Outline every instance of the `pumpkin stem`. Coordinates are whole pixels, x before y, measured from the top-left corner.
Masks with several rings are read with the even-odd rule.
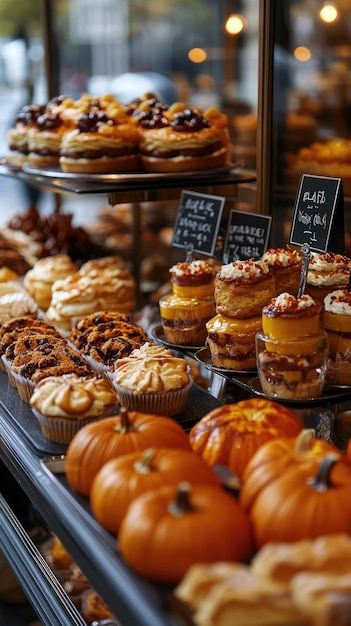
[[[123,434],[126,433],[131,432],[136,430],[133,426],[128,416],[128,411],[125,407],[121,407],[120,412],[120,424],[115,427],[115,430]]]
[[[322,460],[319,466],[316,476],[308,479],[307,484],[314,488],[316,491],[323,492],[327,491],[330,485],[329,479],[331,470],[333,466],[340,458],[336,453],[328,453]]]
[[[310,443],[315,436],[315,429],[311,428],[307,429],[307,428],[301,431],[298,435],[295,440],[294,447],[294,452],[298,454],[303,453],[308,451]]]
[[[152,469],[151,464],[153,459],[155,455],[155,450],[151,448],[144,450],[139,459],[134,463],[134,469],[137,473],[142,474],[149,474]]]
[[[190,502],[189,497],[191,490],[191,485],[187,482],[183,482],[178,485],[175,496],[175,501],[171,502],[168,508],[169,513],[177,517],[181,517],[188,512],[194,509]]]

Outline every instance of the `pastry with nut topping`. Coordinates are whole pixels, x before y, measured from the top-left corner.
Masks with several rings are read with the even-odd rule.
[[[69,443],[74,435],[81,427],[90,422],[108,416],[117,404],[117,394],[108,381],[97,377],[80,377],[73,373],[60,376],[51,376],[44,379],[37,384],[31,397],[30,402],[32,408],[39,421],[43,435],[50,440],[62,443]]]
[[[287,247],[285,248],[269,248],[262,257],[262,261],[267,263],[274,276],[275,282],[275,295],[278,295],[283,292],[288,292],[296,297],[299,289],[302,266],[302,259],[301,255],[297,250]]]
[[[203,113],[196,109],[188,108],[185,104],[178,102],[168,106],[153,97],[142,101],[133,113],[133,117],[137,119],[140,131],[140,149],[142,165],[147,172],[186,172],[215,169],[228,165],[230,160],[228,151],[230,146],[227,116],[214,107],[207,110]]]

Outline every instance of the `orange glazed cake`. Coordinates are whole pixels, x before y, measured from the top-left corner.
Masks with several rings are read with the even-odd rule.
[[[263,256],[262,259],[270,268],[274,276],[275,282],[275,295],[278,295],[283,292],[288,292],[295,296],[297,295],[299,287],[302,265],[302,258],[298,250],[288,248],[269,248]]]
[[[320,327],[320,316],[322,305],[316,300],[305,294],[298,298],[285,292],[271,300],[270,304],[264,307],[262,313],[262,324],[263,332],[258,334],[256,338],[257,346],[257,364],[259,377],[263,392],[269,396],[295,400],[306,399],[312,399],[320,396],[324,387],[327,362],[327,341],[326,334]]]
[[[340,385],[351,385],[351,293],[346,289],[334,291],[324,298],[323,326],[327,333],[329,342],[329,352],[327,372],[327,379],[331,384]]]
[[[172,293],[160,298],[159,305],[162,325],[166,339],[171,343],[181,345],[204,345],[207,336],[206,323],[215,313],[214,290],[214,278],[216,271],[216,265],[213,261],[201,260],[195,260],[191,262],[180,262],[170,268]]]

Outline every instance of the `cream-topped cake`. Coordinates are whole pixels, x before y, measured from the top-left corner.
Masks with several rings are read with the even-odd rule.
[[[271,300],[270,304],[263,308],[262,315],[262,324],[263,332],[257,335],[256,340],[258,373],[262,388],[265,394],[274,397],[299,400],[304,399],[312,399],[320,396],[324,387],[327,362],[327,341],[326,334],[320,327],[320,314],[322,305],[306,293],[297,299],[292,295],[284,292]]]
[[[296,296],[299,288],[302,265],[302,259],[301,255],[297,250],[288,248],[269,248],[262,257],[262,261],[267,263],[274,275],[275,281],[275,295],[278,295],[283,292],[287,292]]]
[[[327,379],[329,383],[340,385],[351,385],[351,294],[348,289],[340,289],[332,292],[325,297],[324,301],[323,326],[328,335],[329,345],[329,353],[327,373]]]
[[[347,287],[349,279],[351,267],[351,259],[347,256],[330,252],[322,253],[311,252],[307,278],[306,290],[312,297],[316,298],[322,302],[328,293],[337,289],[342,289]]]
[[[222,266],[215,278],[214,285],[214,290],[217,313],[231,317],[244,318],[260,315],[263,307],[268,303],[273,296],[275,291],[274,277],[267,263],[260,260],[256,260],[251,259],[246,261],[236,261]]]

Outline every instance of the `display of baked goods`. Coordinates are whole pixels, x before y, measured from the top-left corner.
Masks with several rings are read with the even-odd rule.
[[[192,382],[187,363],[183,358],[175,357],[171,351],[165,348],[146,342],[140,348],[133,350],[129,356],[116,360],[113,380],[122,406],[130,410],[141,411],[161,415],[170,416],[183,412],[187,400]]]
[[[14,126],[7,133],[9,151],[8,162],[10,166],[20,167],[26,164],[31,164],[50,167],[59,164],[63,172],[82,174],[95,174],[119,172],[137,172],[141,170],[148,172],[189,172],[216,169],[230,165],[231,149],[227,116],[214,106],[202,112],[178,101],[168,106],[151,94],[146,94],[128,105],[122,104],[109,93],[96,97],[83,93],[76,101],[60,95],[46,104],[25,106],[19,113]]]
[[[170,268],[170,281],[172,292],[161,297],[159,301],[159,307],[162,326],[166,340],[172,344],[185,345],[204,345],[207,336],[206,323],[215,313],[214,290],[214,278],[218,268],[215,262],[200,259],[187,262],[179,262]]]
[[[322,393],[324,387],[326,375],[328,351],[328,343],[326,334],[320,327],[320,316],[322,308],[320,302],[305,294],[297,298],[290,294],[284,292],[273,299],[262,309],[262,333],[257,336],[257,363],[259,379],[264,393],[271,397],[300,400],[318,398]]]

